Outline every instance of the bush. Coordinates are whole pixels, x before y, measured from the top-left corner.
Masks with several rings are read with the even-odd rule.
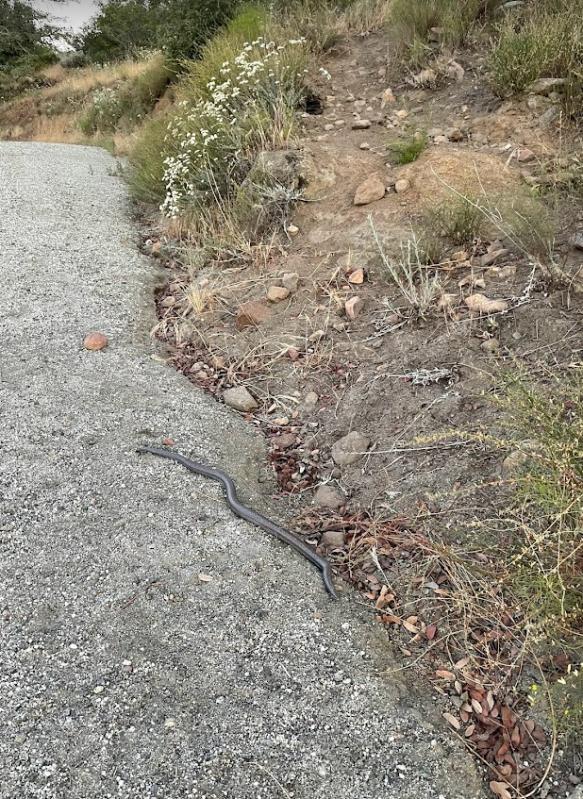
[[[500,29],[498,39],[490,59],[490,71],[493,88],[502,97],[525,91],[536,79],[544,77],[556,77],[565,79],[565,99],[569,108],[574,109],[583,96],[583,0],[559,0],[554,4],[540,0],[528,5],[528,11],[506,20]]]
[[[190,100],[183,100],[179,113],[171,120],[169,127],[169,151],[166,155],[164,179],[166,192],[163,209],[168,216],[177,216],[185,206],[205,204],[211,199],[226,200],[244,176],[244,166],[258,150],[280,148],[289,140],[295,123],[294,115],[304,93],[306,50],[302,40],[291,40],[278,44],[261,37],[248,44],[232,59],[224,62],[218,74],[201,89],[198,75],[194,75],[193,94]],[[187,78],[181,92],[188,95],[189,82]]]
[[[423,227],[437,236],[444,236],[456,245],[467,246],[472,244],[474,240],[480,237],[486,228],[486,218],[477,198],[460,196],[455,195],[427,212],[424,220]]]
[[[420,56],[423,51],[427,52],[427,46],[431,38],[432,28],[440,28],[440,40],[450,46],[457,46],[467,40],[474,30],[479,19],[487,15],[491,6],[490,0],[414,0],[394,0],[390,8],[389,24],[399,47],[416,61],[420,61]]]
[[[419,133],[409,138],[400,140],[390,144],[389,148],[397,165],[404,165],[414,162],[426,148],[428,142],[426,134]]]

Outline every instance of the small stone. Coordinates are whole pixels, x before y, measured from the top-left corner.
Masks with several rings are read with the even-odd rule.
[[[533,83],[529,88],[529,91],[534,94],[541,94],[545,95],[557,90],[565,86],[566,82],[566,78],[540,78]]]
[[[284,273],[282,280],[283,285],[289,292],[293,292],[297,291],[299,283],[299,277],[298,273],[294,272]]]
[[[287,231],[288,235],[293,238],[297,236],[300,232],[299,227],[293,224],[289,225],[288,224]]]
[[[569,240],[572,247],[579,250],[583,250],[583,232],[577,232]]]
[[[176,299],[174,296],[170,295],[170,296],[164,298],[161,303],[160,303],[162,307],[167,308],[174,306],[176,303]]]
[[[488,339],[481,344],[481,350],[489,354],[495,354],[499,351],[500,347],[500,343],[497,339],[491,338],[493,339]]]
[[[398,119],[402,120],[406,119],[409,115],[408,111],[404,109],[399,109],[395,114],[395,115]]]
[[[300,353],[298,349],[294,347],[289,347],[286,352],[287,357],[293,362],[297,361],[300,357]]]
[[[395,182],[395,191],[398,193],[403,193],[407,191],[410,187],[410,183],[407,179],[401,178]]]
[[[104,692],[105,688],[101,685],[97,685],[93,690],[93,693],[97,695],[98,695]]]
[[[335,127],[334,124],[329,123],[324,126],[324,130],[328,132],[333,131]]]
[[[338,128],[344,127],[345,123],[345,121],[341,119],[334,121],[334,125],[337,129]]]
[[[449,129],[446,133],[448,140],[454,142],[460,142],[464,140],[464,133],[460,128],[454,127]]]
[[[481,267],[485,267],[490,266],[496,262],[499,259],[509,254],[509,250],[504,248],[481,255],[480,262]]]
[[[391,88],[389,86],[383,93],[381,100],[381,108],[384,109],[387,105],[392,104],[396,102],[396,98]]]
[[[246,387],[242,386],[239,386],[225,390],[223,398],[226,405],[242,412],[249,412],[257,408],[258,404]]]
[[[308,341],[311,343],[316,343],[326,336],[326,334],[324,330],[320,329],[315,331],[308,337]]]
[[[379,200],[383,198],[385,194],[385,185],[378,175],[372,175],[359,185],[356,191],[354,199],[354,206],[366,205]]]
[[[521,471],[528,459],[527,453],[518,450],[517,451],[511,452],[503,461],[501,469],[502,477],[506,479],[511,479],[517,476],[517,474]]]
[[[336,441],[332,448],[332,456],[335,463],[340,466],[350,465],[361,459],[366,452],[371,442],[370,438],[356,431],[352,431],[345,436]]]
[[[287,299],[290,295],[290,290],[284,287],[276,286],[270,286],[267,293],[268,300],[273,303],[278,303]]]
[[[99,332],[90,332],[84,339],[83,345],[86,350],[93,351],[100,351],[104,349],[108,346],[108,340],[106,336]]]
[[[516,153],[517,161],[521,163],[527,163],[533,161],[536,157],[533,151],[527,148],[519,148]]]
[[[367,142],[362,142],[359,146],[359,147],[361,150],[366,151],[370,150],[370,144]]]
[[[323,507],[335,510],[339,508],[345,503],[345,499],[340,492],[330,486],[322,485],[317,490],[314,497],[316,504]]]
[[[240,306],[237,313],[236,324],[237,329],[241,330],[252,326],[256,327],[269,319],[271,312],[269,308],[263,303],[258,301],[249,301]]]
[[[349,319],[354,320],[359,314],[364,306],[364,300],[358,296],[354,296],[345,302],[345,311],[346,315]]]
[[[354,285],[361,285],[364,281],[364,271],[361,267],[352,271],[348,276],[348,282]]]
[[[330,549],[341,548],[344,546],[346,539],[346,534],[342,531],[325,531],[322,535],[320,541],[320,546],[325,549],[329,550]]]
[[[295,445],[297,441],[297,435],[294,433],[283,433],[277,437],[273,439],[275,446],[280,449],[287,449]]]
[[[170,730],[175,728],[176,726],[176,722],[174,718],[167,718],[164,724],[165,729]]]
[[[493,300],[484,295],[479,293],[475,293],[465,298],[464,302],[469,309],[474,313],[487,314],[504,312],[508,310],[509,306],[507,302],[503,300]]]
[[[352,130],[362,130],[367,129],[371,127],[371,121],[368,119],[362,118],[364,119],[359,119],[355,120],[352,124]]]
[[[311,391],[306,394],[304,398],[303,403],[305,409],[310,411],[315,409],[318,403],[319,399],[318,394],[315,392]]]

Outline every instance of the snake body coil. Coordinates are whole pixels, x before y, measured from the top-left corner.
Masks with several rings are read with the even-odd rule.
[[[328,592],[334,599],[338,599],[332,580],[331,570],[329,562],[318,555],[295,535],[291,532],[279,526],[266,517],[242,504],[238,499],[234,482],[225,472],[193,461],[171,450],[155,447],[145,446],[138,449],[138,453],[147,453],[175,461],[194,473],[207,477],[221,483],[225,489],[228,504],[232,511],[239,517],[259,527],[295,549],[309,561],[320,569],[325,587]]]

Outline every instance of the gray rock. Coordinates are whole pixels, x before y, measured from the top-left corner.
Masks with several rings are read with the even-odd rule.
[[[346,539],[346,534],[342,531],[325,531],[322,535],[320,541],[320,546],[327,550],[329,549],[340,548],[344,546]]]
[[[371,127],[371,121],[368,119],[356,119],[352,124],[352,130],[362,130],[367,129]]]
[[[503,461],[501,469],[502,477],[505,479],[513,479],[518,476],[524,467],[528,460],[528,456],[524,451],[517,450],[510,453]]]
[[[223,398],[226,405],[242,412],[249,412],[257,408],[258,404],[246,387],[242,386],[238,386],[226,390],[223,395]]]
[[[317,505],[331,509],[337,509],[345,503],[345,498],[340,492],[328,485],[321,485],[315,493],[314,499]]]
[[[353,431],[348,434],[337,441],[332,448],[332,456],[336,464],[340,466],[349,465],[356,462],[361,459],[370,445],[371,441],[370,438],[356,431]]]
[[[299,283],[299,276],[297,272],[293,272],[283,274],[282,282],[283,286],[291,292],[297,291]]]
[[[570,239],[570,243],[572,247],[579,250],[583,250],[583,232],[576,232]]]
[[[562,78],[540,78],[533,83],[529,88],[529,93],[547,95],[550,93],[559,90],[564,87],[566,83],[566,79]]]

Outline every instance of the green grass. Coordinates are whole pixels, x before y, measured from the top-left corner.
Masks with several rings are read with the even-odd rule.
[[[390,30],[397,45],[407,60],[411,61],[418,65],[429,57],[432,51],[428,46],[430,42],[433,28],[440,29],[440,42],[450,47],[456,47],[467,41],[471,36],[482,18],[489,14],[491,3],[486,0],[394,0],[390,7],[389,24]]]
[[[534,0],[524,12],[510,15],[500,27],[496,44],[491,54],[489,67],[493,89],[502,97],[524,92],[537,78],[552,77],[565,78],[564,98],[567,109],[574,112],[579,107],[583,97],[583,0],[558,0],[552,3],[547,0]]]
[[[393,157],[394,162],[398,165],[403,165],[411,163],[415,161],[427,147],[428,141],[427,137],[425,133],[418,133],[413,136],[399,140],[390,144],[389,149]]]

